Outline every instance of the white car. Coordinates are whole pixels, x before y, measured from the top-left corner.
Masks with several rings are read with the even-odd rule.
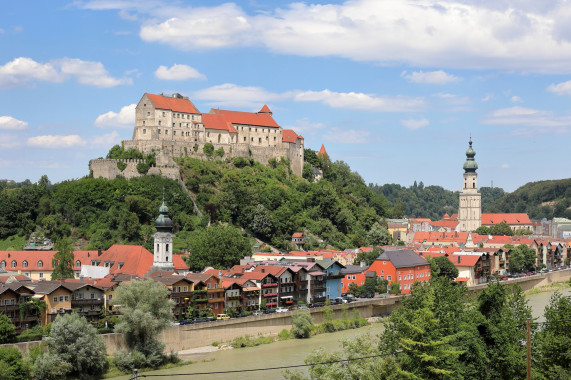
[[[285,308],[279,307],[276,310],[277,314],[278,313],[288,312],[289,310]]]

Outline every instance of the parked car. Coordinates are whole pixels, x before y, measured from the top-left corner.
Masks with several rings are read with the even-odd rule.
[[[303,305],[298,305],[296,308],[296,309],[301,310],[306,310],[309,308],[306,305],[302,304]]]
[[[276,310],[277,314],[278,313],[288,312],[289,310],[287,308],[279,307]]]
[[[217,315],[216,319],[219,320],[226,320],[231,319],[229,318],[231,317],[226,314],[217,314]]]
[[[337,304],[347,303],[348,301],[342,297],[338,297],[334,299],[334,302]]]
[[[200,323],[207,322],[207,320],[203,318],[195,318],[193,321],[193,323]]]
[[[276,309],[268,309],[263,313],[267,314],[276,313]]]
[[[180,325],[184,325],[193,324],[193,321],[191,320],[181,320],[180,323]]]
[[[374,293],[365,293],[361,295],[361,298],[374,298]]]
[[[257,310],[253,312],[252,315],[255,316],[263,315],[265,313],[261,312],[263,311]]]
[[[344,297],[345,300],[349,303],[355,301],[356,301],[356,297],[352,294],[346,294]]]

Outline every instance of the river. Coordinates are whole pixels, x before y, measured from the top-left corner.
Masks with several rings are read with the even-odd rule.
[[[278,367],[303,364],[306,357],[317,348],[323,348],[329,352],[336,351],[341,349],[340,341],[345,338],[349,338],[359,334],[381,334],[384,328],[381,323],[375,323],[359,329],[327,334],[322,334],[303,340],[288,340],[255,347],[217,351],[210,354],[205,354],[202,360],[190,365],[169,369],[144,373],[141,375],[159,375],[166,376],[170,379],[200,379],[231,380],[245,378],[253,380],[281,379],[282,369],[276,370],[240,373],[216,374],[188,376],[192,373],[203,373],[219,371],[231,371],[243,369]],[[550,298],[554,291],[526,295],[534,317],[542,321],[544,308],[549,302]],[[571,295],[571,288],[566,288],[560,291],[565,295]],[[115,379],[127,380],[130,376],[123,376]],[[177,376],[176,374],[186,374]]]

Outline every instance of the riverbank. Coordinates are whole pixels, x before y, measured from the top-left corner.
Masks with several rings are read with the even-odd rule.
[[[548,292],[554,292],[559,290],[560,291],[571,288],[571,282],[569,281],[560,281],[558,282],[554,282],[554,283],[536,288],[531,289],[524,292],[525,295],[530,295]]]

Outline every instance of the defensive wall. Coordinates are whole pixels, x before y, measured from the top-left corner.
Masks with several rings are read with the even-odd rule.
[[[228,342],[237,337],[248,335],[255,337],[259,336],[276,335],[282,330],[291,328],[291,312],[286,312],[232,319],[228,320],[207,322],[194,325],[172,326],[163,331],[159,338],[166,346],[165,351],[179,351],[209,345],[213,342]],[[378,298],[356,301],[348,304],[348,316],[352,316],[354,310],[358,310],[360,316],[364,318],[387,315],[400,306],[402,296],[393,296],[386,298]],[[528,277],[511,279],[501,283],[511,286],[518,284],[524,291],[571,279],[571,269]],[[109,355],[119,349],[125,347],[121,334],[102,334]],[[31,347],[41,344],[41,341],[10,344],[26,354]],[[314,308],[310,310],[314,323],[321,323],[323,319],[323,308]],[[332,305],[335,319],[342,318],[344,305]],[[474,295],[486,288],[488,284],[482,284],[468,288]]]
[[[138,172],[137,165],[145,162],[144,160],[132,159],[95,159],[90,161],[90,167],[94,178],[102,177],[108,179],[113,179],[117,177],[123,177],[127,179],[136,178],[145,175]],[[179,167],[175,164],[171,165],[158,165],[149,168],[147,175],[159,175],[176,180],[178,180],[180,176]],[[118,166],[119,161],[127,166],[121,171]]]

